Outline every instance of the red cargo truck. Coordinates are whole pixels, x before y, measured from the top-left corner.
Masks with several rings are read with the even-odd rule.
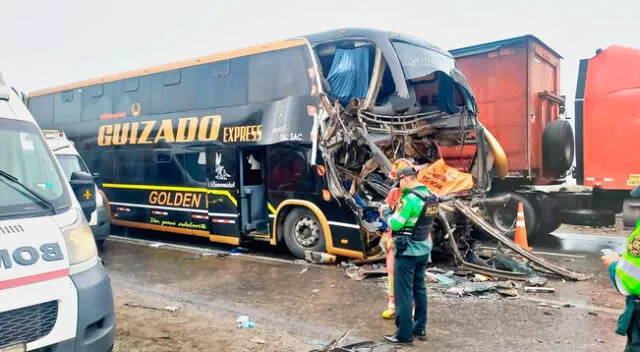
[[[628,199],[629,190],[640,183],[640,154],[634,154],[640,147],[640,130],[640,51],[614,46],[603,51],[593,58],[581,60],[576,99],[576,143],[570,122],[564,118],[565,98],[560,95],[560,63],[563,57],[532,34],[508,39],[451,50],[474,92],[478,104],[480,121],[493,133],[505,150],[509,163],[509,177],[503,180],[495,179],[490,196],[506,196],[507,202],[496,202],[487,207],[488,215],[497,227],[506,232],[514,225],[518,201],[524,204],[529,236],[554,231],[563,223],[580,225],[609,226],[615,223],[615,213],[621,212],[625,202],[625,220],[640,216],[638,204]],[[577,184],[571,185],[571,170]],[[577,165],[572,169],[575,153]]]

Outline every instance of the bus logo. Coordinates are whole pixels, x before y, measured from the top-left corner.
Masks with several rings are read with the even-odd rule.
[[[215,177],[217,180],[226,181],[230,176],[226,171],[225,167],[222,164],[222,154],[218,153],[216,153],[215,167],[216,175]]]

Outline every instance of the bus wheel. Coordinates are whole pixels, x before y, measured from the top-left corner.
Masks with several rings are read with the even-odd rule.
[[[326,250],[324,234],[320,223],[316,216],[308,209],[299,207],[294,209],[285,217],[284,228],[284,237],[286,245],[293,255],[299,258],[304,258],[306,250],[321,252]]]

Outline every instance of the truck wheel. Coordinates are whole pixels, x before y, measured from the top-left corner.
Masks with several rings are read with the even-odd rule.
[[[552,197],[546,194],[535,194],[531,200],[536,207],[536,213],[539,224],[539,228],[536,235],[546,235],[558,229],[562,224],[562,222],[558,216],[556,209],[557,209],[556,203]]]
[[[571,127],[568,121],[564,120],[556,120],[548,123],[543,132],[543,163],[545,168],[560,173],[564,173],[570,168],[573,163],[574,155],[574,135]]]
[[[293,255],[304,260],[306,250],[322,252],[326,251],[325,239],[321,224],[315,215],[309,209],[296,207],[286,216],[284,224],[284,237],[287,247]]]
[[[555,231],[562,225],[562,221],[561,221],[557,219],[554,219],[550,222],[544,222],[540,225],[539,234],[544,235],[550,234],[551,233]]]
[[[508,193],[512,196],[511,200],[506,203],[498,205],[492,205],[490,208],[490,218],[495,227],[500,231],[509,235],[512,239],[515,233],[515,226],[519,201],[523,203],[525,215],[525,222],[528,236],[533,236],[537,230],[538,226],[537,218],[535,209],[532,203],[525,197],[519,194],[513,193]]]
[[[603,227],[615,225],[615,216],[614,212],[607,210],[579,209],[564,209],[559,211],[559,217],[563,223],[581,226]]]
[[[640,199],[625,199],[623,203],[623,226],[627,229],[631,229],[635,228],[637,222],[640,218]]]

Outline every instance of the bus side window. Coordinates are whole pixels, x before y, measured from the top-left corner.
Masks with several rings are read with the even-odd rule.
[[[116,175],[117,179],[121,182],[140,182],[144,180],[142,153],[140,150],[132,149],[118,150],[115,155]]]
[[[182,166],[193,180],[197,182],[203,182],[203,183],[207,181],[206,172],[206,158],[202,158],[201,155],[205,152],[195,151],[190,151],[186,152],[179,152],[175,153],[175,157]]]
[[[244,155],[243,160],[243,182],[244,186],[248,186],[261,185],[263,184],[261,156],[257,153],[249,153]]]

